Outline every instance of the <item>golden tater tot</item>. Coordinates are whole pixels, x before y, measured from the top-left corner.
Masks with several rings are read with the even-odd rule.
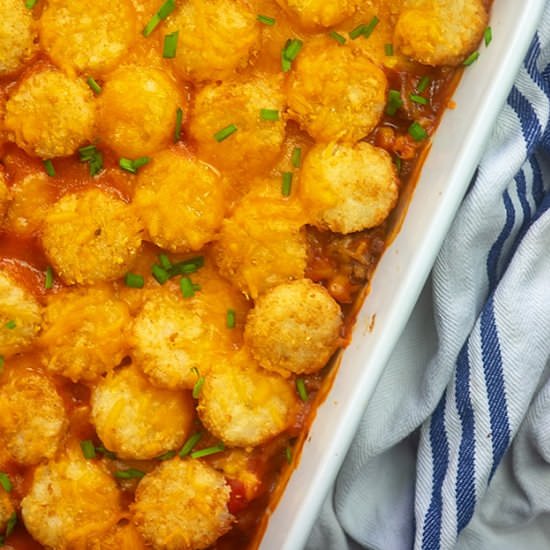
[[[203,462],[191,459],[182,460],[177,457],[162,464],[144,477],[137,488],[135,504],[133,506],[135,524],[149,545],[155,550],[200,550],[209,547],[221,536],[229,530],[234,519],[228,510],[230,495],[230,488],[222,474]]]
[[[113,290],[106,286],[69,288],[50,296],[44,312],[44,320],[39,343],[43,349],[42,360],[48,371],[65,376],[74,382],[81,381],[91,382],[120,363],[127,349],[126,331],[130,321],[128,306],[121,300],[117,298]]]
[[[92,393],[92,421],[103,444],[123,459],[151,459],[166,452],[180,447],[188,436],[194,416],[194,406],[190,392],[177,392],[153,387],[142,373],[134,365],[112,372],[95,387]]]
[[[10,368],[7,369],[0,386],[0,444],[7,449],[13,460],[26,465],[33,465],[45,458],[50,458],[54,456],[65,434],[68,424],[63,402],[54,385],[48,377],[38,371],[32,370],[34,366],[32,360],[24,359],[10,362]]]
[[[2,23],[0,26],[0,76],[6,75],[19,69],[26,60],[33,54],[36,49],[35,39],[36,35],[36,30],[31,11],[26,8],[24,2],[19,0],[0,0],[0,12],[2,15]]]
[[[185,108],[183,95],[179,91],[175,80],[166,72],[160,69],[133,65],[121,67],[106,77],[102,92],[98,99],[98,122],[99,134],[104,142],[120,156],[134,158],[155,153],[173,141],[177,108]]]
[[[475,50],[481,39],[487,25],[488,15],[482,0],[406,0],[395,29],[395,44],[403,54],[413,58],[423,64],[436,66],[445,65],[458,65],[471,53]]]
[[[299,192],[307,211],[312,215],[311,222],[321,228],[327,228],[336,232],[346,234],[377,226],[385,220],[397,202],[399,188],[397,175],[391,158],[385,150],[373,146],[364,142],[353,145],[333,143],[316,145],[310,151],[304,160]]]
[[[146,550],[145,543],[135,526],[127,520],[122,520],[126,522],[116,525],[105,531],[91,536],[87,534],[82,537],[82,539],[75,542],[71,545],[71,550]]]
[[[225,357],[212,367],[206,378],[199,397],[198,412],[202,422],[209,431],[228,445],[242,447],[257,446],[272,438],[289,428],[295,420],[298,404],[296,394],[292,384],[279,375],[260,368],[245,348],[231,356]]]
[[[96,282],[115,279],[124,275],[132,264],[141,244],[141,224],[134,212],[133,208],[111,194],[96,188],[92,188],[84,191],[66,194],[48,210],[41,235],[42,242],[45,252],[56,271],[67,284]]]
[[[313,28],[320,26],[323,27],[329,27],[337,24],[353,14],[360,2],[357,0],[333,0],[329,1],[323,0],[278,0],[279,4],[288,9],[289,12],[297,18],[304,27]]]
[[[279,183],[276,193],[250,192],[239,204],[231,217],[224,220],[220,236],[214,247],[216,262],[222,275],[243,291],[249,297],[254,299],[264,291],[276,285],[290,280],[303,278],[307,259],[306,241],[303,226],[305,222],[305,215],[298,201],[282,197]]]
[[[49,176],[42,172],[30,174],[16,181],[11,187],[11,199],[7,212],[7,217],[5,223],[7,230],[21,236],[28,236],[36,232],[41,226],[45,218],[48,209],[55,201],[57,191]]]
[[[5,532],[8,522],[14,513],[15,509],[8,494],[5,490],[0,488],[0,532]]]
[[[166,150],[155,156],[150,164],[142,169],[139,174],[134,199],[134,205],[144,221],[149,239],[160,247],[179,252],[198,250],[214,238],[223,221],[224,209],[223,183],[219,173],[206,164],[184,152],[173,150]]]
[[[184,299],[179,288],[174,290],[168,285],[148,293],[141,311],[136,316],[131,328],[132,356],[154,385],[170,389],[185,388],[192,389],[196,382],[198,374],[205,375],[221,354],[228,353],[234,348],[234,334],[226,325],[227,311],[231,309],[238,315],[243,317],[246,307],[242,295],[211,268],[204,267],[196,274],[191,275],[193,283],[199,284],[201,288],[193,297]]]
[[[47,159],[55,157],[71,155],[81,145],[93,138],[96,115],[92,92],[83,81],[68,76],[53,68],[42,68],[23,78],[17,85],[7,101],[4,125],[9,139],[30,154]]]
[[[121,58],[133,41],[136,34],[136,16],[130,0],[95,0],[91,3],[87,0],[49,0],[46,4],[40,20],[40,37],[42,46],[55,63],[66,70],[73,69],[77,71],[95,74],[109,69]]]
[[[33,343],[40,329],[42,314],[41,307],[33,295],[5,271],[0,270],[0,356],[8,357],[25,350]]]
[[[175,63],[176,69],[182,78],[198,81],[224,79],[232,75],[237,69],[246,67],[249,59],[259,40],[259,31],[256,14],[252,12],[245,0],[188,0],[179,7],[177,12],[167,20],[166,27],[168,32],[180,31]]]
[[[342,324],[342,314],[339,306],[323,287],[306,279],[277,286],[261,296],[248,316],[245,331],[245,340],[255,358],[263,368],[284,373],[290,371],[298,374],[315,372],[323,368],[338,346]]]
[[[319,37],[306,42],[293,64],[288,83],[289,116],[294,119],[315,139],[322,142],[335,140],[349,142],[358,141],[370,133],[379,121],[383,113],[386,103],[387,80],[383,71],[360,52],[347,45],[341,46],[330,38]]]
[[[244,170],[248,174],[260,170],[265,170],[275,163],[280,153],[285,134],[285,123],[283,119],[284,99],[282,88],[282,77],[278,75],[260,75],[252,79],[232,81],[208,85],[197,93],[192,111],[189,129],[191,137],[197,141],[199,154],[221,169]],[[233,124],[237,128],[234,133],[225,139],[220,138],[218,133]],[[266,120],[262,118],[262,113],[269,110],[276,120]]]
[[[51,461],[37,468],[29,491],[22,502],[22,515],[25,526],[34,539],[47,548],[56,549],[72,548],[71,544],[83,535],[90,536],[97,531],[102,532],[113,523],[121,512],[120,493],[116,483],[104,467],[98,463],[84,459],[79,448],[55,461]]]

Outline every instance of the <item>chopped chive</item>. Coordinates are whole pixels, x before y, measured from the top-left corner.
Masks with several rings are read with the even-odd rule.
[[[258,16],[257,14],[257,21],[266,25],[271,26],[275,25],[276,21],[275,18],[259,14]]]
[[[390,116],[394,116],[397,112],[403,105],[403,101],[400,93],[400,91],[391,89],[388,93],[388,100],[386,108],[386,113]]]
[[[362,34],[363,34],[365,38],[369,38],[372,33],[376,27],[378,25],[379,21],[378,17],[374,16],[368,24],[367,24],[365,29]]]
[[[170,269],[172,267],[172,263],[166,254],[163,253],[159,255],[159,261],[161,266],[166,270]]]
[[[425,105],[429,104],[428,103],[428,99],[422,96],[414,94],[411,94],[410,96],[410,100],[418,104]]]
[[[143,288],[145,283],[144,278],[142,275],[132,273],[128,272],[125,276],[125,283],[127,287],[139,289]]]
[[[25,7],[28,9],[33,9],[35,6],[38,0],[25,0]]]
[[[5,328],[12,330],[16,328],[16,324],[15,320],[10,320],[5,324]]]
[[[386,56],[394,56],[394,49],[393,44],[389,43],[388,43],[384,45],[384,51]]]
[[[329,36],[340,44],[343,45],[346,43],[346,38],[342,35],[339,33],[335,31],[331,31],[329,34]]]
[[[473,52],[470,56],[469,55],[463,63],[464,66],[469,66],[473,64],[479,57],[480,56],[479,51],[475,51],[477,52]]]
[[[302,151],[300,147],[295,147],[293,150],[291,158],[291,162],[292,164],[295,168],[299,168],[301,164],[301,155]]]
[[[49,290],[53,288],[54,279],[54,275],[53,270],[51,266],[46,267],[45,278],[44,289]]]
[[[410,126],[408,130],[408,132],[415,141],[421,141],[425,139],[428,135],[426,131],[419,123],[415,121]]]
[[[225,450],[225,445],[221,442],[214,446],[207,448],[191,452],[190,457],[194,459],[209,456],[221,452]]]
[[[5,363],[5,359],[1,354],[0,357],[0,374],[2,374],[4,370]]]
[[[125,470],[117,470],[113,475],[118,479],[140,479],[145,476],[145,472],[134,468],[130,468]]]
[[[236,313],[234,309],[228,309],[226,313],[226,327],[230,329],[231,329],[235,328],[236,324]]]
[[[303,42],[298,39],[294,38],[292,39],[288,39],[281,53],[281,60],[282,68],[283,72],[287,72],[291,69],[292,63],[296,58],[303,46]]]
[[[305,383],[303,378],[297,378],[296,381],[296,389],[300,398],[305,403],[308,399],[308,394],[307,390],[305,386]]]
[[[92,441],[90,440],[84,440],[80,442],[80,446],[84,457],[87,459],[91,459],[96,458],[96,450],[94,445]]]
[[[364,33],[365,29],[367,28],[367,24],[360,24],[351,31],[348,33],[351,40],[355,40]]]
[[[168,269],[168,274],[170,278],[175,276],[180,275],[190,274],[195,272],[199,269],[204,266],[204,256],[198,256],[173,264],[172,267]]]
[[[205,382],[205,377],[200,375],[194,386],[192,391],[192,395],[194,399],[198,399],[200,395],[203,386]]]
[[[290,446],[288,444],[285,449],[285,457],[288,463],[290,464],[292,461],[292,450]]]
[[[124,170],[133,174],[136,174],[139,168],[143,167],[151,161],[150,157],[143,156],[133,160],[125,158],[121,158],[119,161],[119,166]]]
[[[173,12],[176,7],[176,3],[175,0],[166,0],[155,15],[154,14],[142,31],[143,36],[148,37],[154,31],[161,21],[165,19]]]
[[[103,168],[103,157],[101,152],[97,150],[96,145],[88,145],[78,149],[79,155],[81,162],[89,162],[89,172],[92,177],[98,174]]]
[[[180,289],[182,294],[184,298],[191,298],[195,295],[195,291],[193,287],[193,285],[191,281],[188,277],[183,277],[180,281]]]
[[[399,156],[395,156],[393,160],[394,160],[398,174],[400,174],[402,170],[402,160]]]
[[[12,491],[13,486],[9,477],[8,474],[4,473],[5,472],[0,472],[0,486],[8,493]]]
[[[228,138],[229,137],[238,130],[238,129],[235,124],[231,124],[216,132],[214,135],[214,137],[217,142],[221,142]]]
[[[102,89],[101,87],[94,78],[90,76],[91,77],[88,77],[86,81],[88,85],[94,93],[95,95],[99,95],[101,93]]]
[[[269,121],[278,121],[279,119],[279,112],[278,110],[268,109],[261,109],[260,112],[260,117],[262,120]]]
[[[43,161],[44,167],[46,172],[48,176],[53,177],[56,175],[55,169],[54,167],[51,159],[48,159]]]
[[[14,511],[8,520],[6,525],[5,538],[7,538],[12,534],[17,523],[17,515]]]
[[[179,30],[169,34],[165,36],[164,40],[163,53],[163,58],[171,59],[176,57],[176,53],[179,35]]]
[[[154,264],[151,269],[152,275],[159,284],[163,285],[170,279],[169,275],[165,269],[159,265],[158,264]]]
[[[81,161],[87,161],[91,160],[93,156],[96,152],[97,150],[95,145],[91,144],[90,145],[84,146],[79,148],[78,150],[79,156]]]
[[[181,449],[178,454],[182,458],[190,454],[197,443],[201,440],[202,436],[202,432],[198,432],[189,437],[189,438],[185,443]]]
[[[492,29],[490,26],[486,28],[484,32],[484,38],[485,46],[488,47],[492,40]]]
[[[156,459],[160,461],[164,461],[169,460],[176,456],[176,451],[172,450],[171,450],[157,457]]]
[[[420,93],[422,93],[427,89],[431,82],[431,78],[426,75],[424,75],[420,80],[416,88],[416,90]]]
[[[102,454],[107,458],[112,460],[116,460],[117,458],[115,453],[114,452],[110,451],[103,446],[99,446],[95,448],[96,451]]]
[[[176,122],[174,134],[174,142],[178,142],[181,138],[181,132],[183,120],[183,111],[179,106],[176,111]]]
[[[286,197],[290,196],[292,187],[292,183],[293,175],[291,172],[283,172],[282,177],[282,182],[281,191],[283,196]]]

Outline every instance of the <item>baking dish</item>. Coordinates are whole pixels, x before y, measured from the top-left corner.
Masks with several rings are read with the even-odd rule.
[[[302,548],[324,500],[349,447],[368,401],[374,390],[394,346],[410,315],[448,229],[471,180],[497,116],[506,99],[534,33],[545,4],[545,0],[526,0],[520,3],[509,0],[494,0],[491,21],[493,40],[489,48],[481,47],[479,60],[466,70],[453,97],[456,107],[444,114],[423,167],[403,221],[396,220],[397,235],[385,252],[372,279],[368,295],[359,311],[351,343],[342,355],[331,385],[318,409],[303,447],[300,459],[278,501],[272,504],[265,529],[258,543],[260,550],[295,550]]]

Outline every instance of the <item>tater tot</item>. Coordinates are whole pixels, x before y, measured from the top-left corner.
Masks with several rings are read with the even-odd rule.
[[[387,82],[384,72],[360,52],[347,45],[342,46],[327,37],[319,37],[305,43],[293,64],[288,83],[289,116],[295,119],[315,140],[323,142],[334,140],[350,142],[358,141],[370,133],[379,121],[385,109]]]
[[[285,133],[285,124],[282,114],[284,107],[284,96],[282,90],[282,77],[278,75],[259,75],[252,79],[227,82],[208,85],[197,93],[192,111],[189,129],[191,137],[197,141],[199,154],[221,169],[244,170],[249,174],[255,171],[264,171],[274,164],[281,151]],[[222,141],[215,138],[216,134],[232,124],[236,126],[237,131]],[[261,109],[277,111],[278,120],[262,120]]]
[[[224,358],[214,365],[206,377],[199,398],[198,412],[202,422],[211,433],[230,446],[246,447],[259,445],[289,428],[294,422],[297,409],[297,397],[292,384],[277,374],[259,368],[245,348],[233,355]]]
[[[132,356],[154,385],[170,389],[185,388],[192,389],[197,381],[197,371],[202,375],[207,374],[210,366],[216,362],[220,354],[229,353],[234,347],[234,334],[226,325],[226,316],[229,309],[244,317],[246,309],[242,295],[212,269],[206,267],[191,275],[193,282],[199,284],[201,288],[193,297],[184,299],[179,288],[175,290],[166,286],[149,293],[141,310],[136,316],[131,328]]]
[[[342,326],[342,313],[339,306],[323,287],[307,279],[303,279],[275,287],[259,298],[254,308],[248,315],[245,331],[245,340],[255,358],[263,368],[284,373],[288,371],[299,374],[316,372],[324,366],[339,344],[340,334]]]
[[[21,236],[28,236],[36,232],[41,226],[45,218],[48,208],[55,202],[57,191],[49,176],[42,172],[30,174],[16,181],[11,187],[11,200],[7,211],[6,228],[11,232]]]
[[[4,490],[0,488],[0,532],[4,533],[7,527],[8,522],[14,513],[15,509],[11,500],[8,493]]]
[[[200,550],[209,547],[221,536],[229,530],[234,519],[228,510],[230,495],[230,488],[223,475],[208,465],[198,460],[175,458],[162,464],[144,477],[137,488],[135,503],[133,507],[135,524],[149,545],[155,550]]]
[[[85,460],[79,449],[36,468],[31,488],[22,502],[22,515],[25,526],[34,539],[47,548],[58,549],[71,548],[74,541],[85,535],[90,536],[97,531],[104,531],[115,522],[121,512],[120,493],[115,481],[101,465],[96,462]]]
[[[33,342],[40,329],[42,313],[40,305],[32,294],[5,271],[0,270],[0,356],[8,357],[22,351],[26,350]]]
[[[250,192],[239,204],[231,217],[224,220],[219,239],[214,246],[215,258],[221,273],[249,297],[254,299],[264,291],[278,284],[303,277],[306,265],[307,251],[304,229],[305,216],[300,204],[294,199],[285,199],[280,195],[280,182],[277,189],[278,195]]]
[[[299,192],[306,209],[312,217],[311,222],[321,228],[327,228],[335,232],[346,234],[377,226],[385,220],[397,202],[399,187],[397,175],[391,158],[385,150],[373,146],[364,142],[353,145],[333,143],[316,145],[310,151],[304,160]]]
[[[141,245],[141,224],[133,208],[111,194],[96,188],[92,188],[84,191],[66,194],[48,210],[43,227],[41,237],[44,250],[56,271],[67,284],[96,282],[115,279],[124,275],[132,264]]]
[[[145,544],[143,539],[133,524],[126,522],[112,527],[106,531],[92,536],[86,535],[80,540],[71,545],[71,550],[145,550]]]
[[[222,223],[224,212],[224,198],[222,178],[211,167],[186,153],[174,150],[166,150],[155,156],[150,164],[140,171],[134,198],[134,205],[144,221],[149,239],[160,247],[179,252],[198,250],[213,239]]]
[[[298,19],[303,26],[308,28],[323,27],[329,27],[337,24],[353,14],[360,2],[357,0],[333,0],[329,2],[325,0],[278,0],[279,4],[288,9],[288,11]]]
[[[40,20],[40,37],[42,46],[55,63],[65,69],[74,69],[80,72],[90,72],[95,73],[109,69],[119,60],[131,44],[136,33],[136,17],[130,0],[95,0],[91,2],[84,0],[49,0],[46,4]]]
[[[28,75],[20,81],[7,101],[4,125],[9,139],[30,154],[47,159],[55,157],[71,155],[83,143],[92,139],[95,125],[95,109],[92,92],[83,81],[68,76],[53,68],[43,68]]]
[[[44,320],[39,342],[43,349],[42,360],[48,371],[70,378],[73,382],[82,381],[91,382],[120,363],[127,349],[126,330],[131,321],[127,304],[119,299],[111,288],[106,286],[70,288],[50,296],[44,312]]]
[[[424,64],[436,66],[445,65],[458,65],[471,53],[475,50],[481,39],[487,25],[488,15],[482,0],[406,0],[395,29],[394,42],[402,53]]]
[[[130,366],[111,373],[94,388],[91,399],[92,409],[92,420],[105,447],[116,453],[118,457],[125,459],[150,459],[181,446],[189,433],[194,415],[194,407],[190,392],[179,392],[155,388],[135,366]]]
[[[166,27],[168,32],[180,31],[175,63],[176,69],[182,78],[198,81],[224,79],[232,75],[237,69],[246,67],[249,59],[259,40],[259,30],[256,17],[245,0],[188,0],[181,5],[176,13],[167,20]]]
[[[11,361],[0,386],[0,441],[14,460],[24,465],[33,465],[45,458],[50,458],[54,456],[65,434],[68,424],[64,404],[55,387],[48,377],[33,369],[34,365],[31,358],[17,361]]]
[[[0,76],[8,74],[15,71],[20,68],[25,61],[33,54],[36,49],[35,39],[36,35],[36,30],[32,15],[32,11],[26,8],[23,1],[17,0],[0,0],[0,12],[2,15],[2,25],[0,25]]]
[[[106,77],[102,92],[98,99],[98,122],[99,134],[104,142],[120,156],[132,158],[153,154],[173,141],[177,109],[185,107],[183,98],[174,79],[166,72],[157,68],[131,65],[121,67]]]

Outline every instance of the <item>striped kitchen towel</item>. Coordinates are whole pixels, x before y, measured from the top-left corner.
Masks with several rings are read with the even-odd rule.
[[[343,550],[347,548],[369,548],[383,550],[435,550],[456,548],[474,550],[550,549],[550,50],[550,3],[508,100],[501,113],[474,180],[440,252],[430,280],[373,397],[335,485],[307,544],[310,550]]]

